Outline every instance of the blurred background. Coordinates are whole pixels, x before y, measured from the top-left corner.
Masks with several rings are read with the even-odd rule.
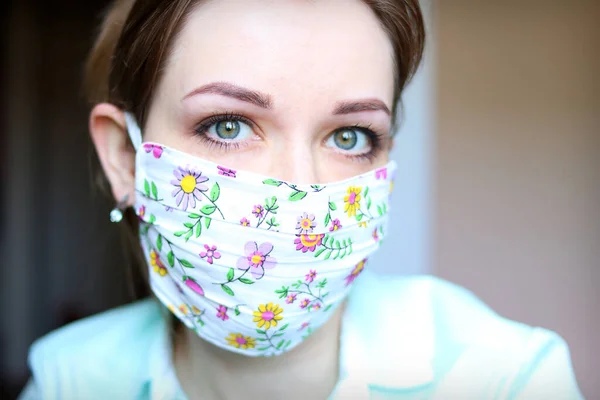
[[[406,93],[406,115],[393,156],[400,164],[393,219],[396,230],[374,262],[384,271],[402,274],[433,274],[466,287],[505,317],[558,331],[569,343],[578,381],[586,398],[600,398],[600,159],[600,0],[507,0],[503,1],[439,0],[425,4],[430,33],[425,65]],[[80,1],[15,0],[2,2],[0,28],[3,32],[0,44],[0,254],[2,260],[0,286],[0,398],[14,398],[28,378],[27,349],[35,339],[63,324],[132,300],[116,229],[107,220],[112,203],[94,191],[89,166],[92,153],[87,132],[87,108],[80,91],[82,65],[107,0]]]

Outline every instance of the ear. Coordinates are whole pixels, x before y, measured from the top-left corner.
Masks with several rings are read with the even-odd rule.
[[[135,201],[135,151],[128,136],[124,112],[116,106],[106,103],[102,103],[95,106],[90,113],[89,126],[90,134],[104,172],[110,183],[115,202],[119,202],[127,195],[127,205],[133,205]]]

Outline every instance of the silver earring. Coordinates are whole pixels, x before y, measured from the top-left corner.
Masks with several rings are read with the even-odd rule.
[[[111,210],[109,217],[110,217],[110,221],[114,223],[119,223],[123,218],[123,213],[127,206],[128,195],[125,195],[120,202],[118,202],[116,206]]]

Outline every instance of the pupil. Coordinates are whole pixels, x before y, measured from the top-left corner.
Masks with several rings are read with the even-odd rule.
[[[356,144],[357,140],[357,136],[355,132],[349,130],[345,130],[340,132],[336,133],[335,138],[336,145],[340,148],[345,150],[349,150],[353,148]]]
[[[234,139],[239,135],[240,129],[239,123],[236,121],[224,121],[217,123],[216,130],[218,136],[224,139]]]

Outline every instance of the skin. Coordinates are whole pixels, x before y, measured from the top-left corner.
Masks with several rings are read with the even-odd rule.
[[[393,52],[390,42],[371,9],[359,0],[221,0],[204,2],[192,12],[174,46],[151,104],[143,140],[159,143],[223,165],[297,183],[325,183],[352,177],[388,163],[392,119],[389,113],[393,105]],[[297,348],[276,358],[245,357],[211,346],[186,328],[175,334],[173,359],[179,381],[190,399],[271,398],[327,398],[338,380],[339,336],[343,310],[339,310],[318,332]],[[134,178],[134,152],[129,144],[123,111],[110,104],[97,104],[90,114],[90,132],[117,202],[128,194],[131,205],[135,201]],[[251,123],[234,125],[241,132],[229,148],[207,142],[201,135],[221,141],[216,124],[199,135],[196,127],[212,115],[232,114],[244,116]],[[381,138],[381,147],[368,158],[356,156],[369,151],[369,139],[363,140],[355,125],[371,127]],[[332,135],[345,127],[355,133],[359,143],[350,150],[340,148]],[[244,89],[245,99],[254,98],[258,105],[239,98]]]

